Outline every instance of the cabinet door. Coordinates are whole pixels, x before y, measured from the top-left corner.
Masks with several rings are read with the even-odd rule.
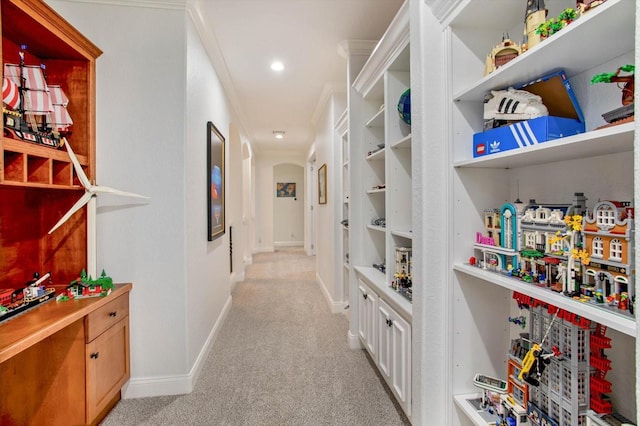
[[[393,325],[392,314],[390,308],[383,300],[379,300],[377,312],[378,334],[378,367],[387,380],[388,382],[392,374],[391,367],[393,352],[392,346],[393,340]]]
[[[377,348],[377,329],[376,324],[377,296],[361,279],[359,282],[359,301],[358,303],[359,321],[358,325],[359,335],[363,343],[375,361],[376,360]]]
[[[381,298],[378,302],[379,334],[380,343],[379,358],[379,367],[385,376],[398,400],[408,414],[410,414],[411,390],[411,325],[386,303]]]
[[[85,355],[87,368],[86,382],[87,396],[87,422],[91,423],[120,390],[130,376],[129,353],[129,325],[127,316],[86,345],[86,351]]]

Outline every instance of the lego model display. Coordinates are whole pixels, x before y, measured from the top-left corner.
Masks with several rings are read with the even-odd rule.
[[[606,2],[606,0],[578,0],[576,3],[576,7],[578,11],[581,15],[588,11]]]
[[[544,23],[546,19],[547,13],[544,0],[528,0],[525,15],[524,39],[523,50],[531,49],[541,41],[540,34],[536,31],[540,25]]]
[[[55,294],[55,288],[46,288],[45,283],[50,282],[50,278],[51,274],[48,272],[41,276],[37,272],[33,274],[33,279],[25,283],[24,288],[16,289],[0,289],[0,322],[8,319],[27,310],[47,301],[52,300]]]
[[[70,134],[70,127],[73,122],[67,110],[68,98],[60,86],[48,84],[46,76],[46,67],[42,65],[29,65],[25,64],[26,45],[22,45],[19,54],[19,64],[4,63],[3,94],[3,108],[5,136],[54,148],[61,147],[63,137]]]
[[[469,264],[514,278],[529,284],[561,293],[583,303],[590,303],[623,315],[633,315],[635,298],[634,290],[633,225],[634,210],[629,202],[599,201],[591,208],[586,207],[586,199],[583,193],[575,193],[573,202],[566,204],[545,204],[531,200],[526,206],[523,202],[506,203],[498,209],[485,210],[485,230],[476,234],[475,253]]]
[[[546,142],[585,132],[585,122],[584,117],[572,87],[564,70],[556,70],[530,81],[514,85],[501,90],[492,90],[485,98],[483,116],[484,120],[483,131],[473,134],[473,156],[478,157],[495,154],[509,150],[525,150]]]
[[[412,299],[412,276],[411,272],[412,266],[412,248],[398,247],[395,250],[395,269],[394,276],[395,280],[392,281],[391,287],[397,291],[406,298],[411,301]]]
[[[467,400],[488,423],[500,426],[520,426],[524,425],[547,426],[567,426],[589,424],[586,417],[591,417],[596,425],[610,425],[623,423],[600,423],[603,418],[624,417],[612,414],[612,406],[609,399],[605,394],[611,392],[612,384],[604,378],[611,369],[611,362],[604,353],[604,349],[611,348],[611,339],[605,336],[606,327],[521,293],[513,292],[513,298],[521,309],[528,311],[529,321],[529,331],[512,340],[509,352],[506,381],[480,375],[474,377],[474,385],[483,389],[482,399]]]
[[[491,52],[487,56],[485,63],[484,75],[490,74],[500,67],[506,64],[520,55],[523,51],[520,45],[519,45],[509,38],[508,34],[504,34],[502,38],[501,42],[493,48]]]
[[[567,8],[561,12],[557,18],[552,18],[540,24],[536,29],[536,33],[540,35],[541,39],[545,39],[558,32],[575,20],[578,16],[577,12],[571,8]]]
[[[622,92],[621,107],[614,109],[601,115],[605,120],[609,124],[601,127],[607,127],[611,125],[616,125],[633,121],[634,119],[634,78],[635,66],[629,64],[619,67],[614,73],[603,73],[595,75],[591,80],[591,84],[604,83],[616,83]],[[626,73],[623,75],[620,73]]]
[[[74,170],[80,182],[86,191],[81,197],[49,231],[48,234],[51,234],[68,220],[72,216],[89,202],[92,198],[96,197],[98,193],[105,193],[135,198],[148,199],[148,197],[107,187],[95,185],[90,181],[67,140],[63,137],[62,144],[66,146],[67,151],[74,168]]]
[[[94,279],[90,276],[88,276],[85,270],[82,270],[80,277],[70,283],[64,291],[55,298],[59,301],[66,301],[66,300],[108,296],[112,291],[114,287],[113,281],[111,277],[107,276],[104,270],[103,270],[99,278]]]

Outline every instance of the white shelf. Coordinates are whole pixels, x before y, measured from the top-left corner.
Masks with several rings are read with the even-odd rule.
[[[386,282],[386,278],[385,274],[373,267],[369,267],[355,266],[354,269],[375,291],[379,296],[387,302],[402,315],[406,319],[411,321],[412,316],[412,307],[411,302],[390,287]]]
[[[454,270],[483,280],[510,290],[518,292],[555,306],[619,331],[630,336],[635,337],[636,333],[636,323],[634,318],[590,303],[582,303],[574,300],[561,294],[548,289],[535,286],[516,279],[500,275],[499,273],[489,271],[476,267],[465,264],[463,265],[454,265]]]
[[[369,229],[380,232],[382,232],[382,233],[386,232],[386,228],[385,227],[368,224],[366,227]]]
[[[588,132],[510,151],[505,151],[501,153],[488,155],[454,163],[454,167],[499,168],[513,168],[581,158],[586,158],[609,154],[633,151],[634,133],[634,123],[632,122]],[[471,152],[472,145],[469,143],[469,152]]]
[[[373,194],[384,193],[386,192],[386,188],[381,188],[377,189],[370,189],[365,192],[368,194]]]
[[[343,163],[343,167],[347,168],[349,164],[349,160],[348,160]]]
[[[384,127],[384,107],[383,107],[379,109],[379,110],[370,120],[366,122],[365,126],[369,128],[380,128]]]
[[[413,235],[411,231],[392,230],[391,233],[392,235],[402,237],[408,239],[413,239]]]
[[[410,149],[411,147],[411,134],[410,134],[406,136],[397,141],[392,143],[391,146],[392,149]]]
[[[486,93],[493,89],[505,88],[509,86],[530,81],[555,69],[564,69],[569,77],[608,61],[634,49],[635,33],[634,19],[635,15],[635,2],[627,0],[609,0],[578,19],[560,31],[480,80],[454,95],[454,101],[482,101]],[[463,13],[472,15],[475,9],[486,8],[485,2],[475,2],[471,1]]]
[[[455,395],[454,398],[455,405],[462,410],[469,419],[477,426],[485,426],[490,425],[488,421],[480,415],[478,411],[469,401],[475,399],[480,398],[482,394],[476,393],[478,394],[473,394]]]
[[[343,266],[348,272],[349,268],[349,263],[345,263],[347,262],[343,263]]]
[[[367,156],[366,159],[368,161],[377,161],[384,160],[386,148],[383,148]]]

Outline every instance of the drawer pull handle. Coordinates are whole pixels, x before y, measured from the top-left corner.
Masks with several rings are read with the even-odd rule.
[[[90,356],[91,359],[98,359],[99,355],[99,352],[95,352],[97,353],[91,353]]]
[[[391,327],[393,324],[393,320],[389,319],[386,319],[386,322],[389,327]]]
[[[117,312],[113,311],[114,312],[109,312],[109,316],[111,317],[115,317],[117,316]]]

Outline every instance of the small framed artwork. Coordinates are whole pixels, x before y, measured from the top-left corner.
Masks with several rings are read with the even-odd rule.
[[[325,162],[318,170],[318,204],[327,204],[327,166]]]
[[[207,214],[208,220],[208,241],[212,241],[225,233],[225,139],[220,132],[212,122],[207,122],[207,188],[208,210]]]
[[[276,196],[279,197],[291,197],[295,198],[296,196],[296,183],[294,182],[292,183],[277,183],[276,186]]]

